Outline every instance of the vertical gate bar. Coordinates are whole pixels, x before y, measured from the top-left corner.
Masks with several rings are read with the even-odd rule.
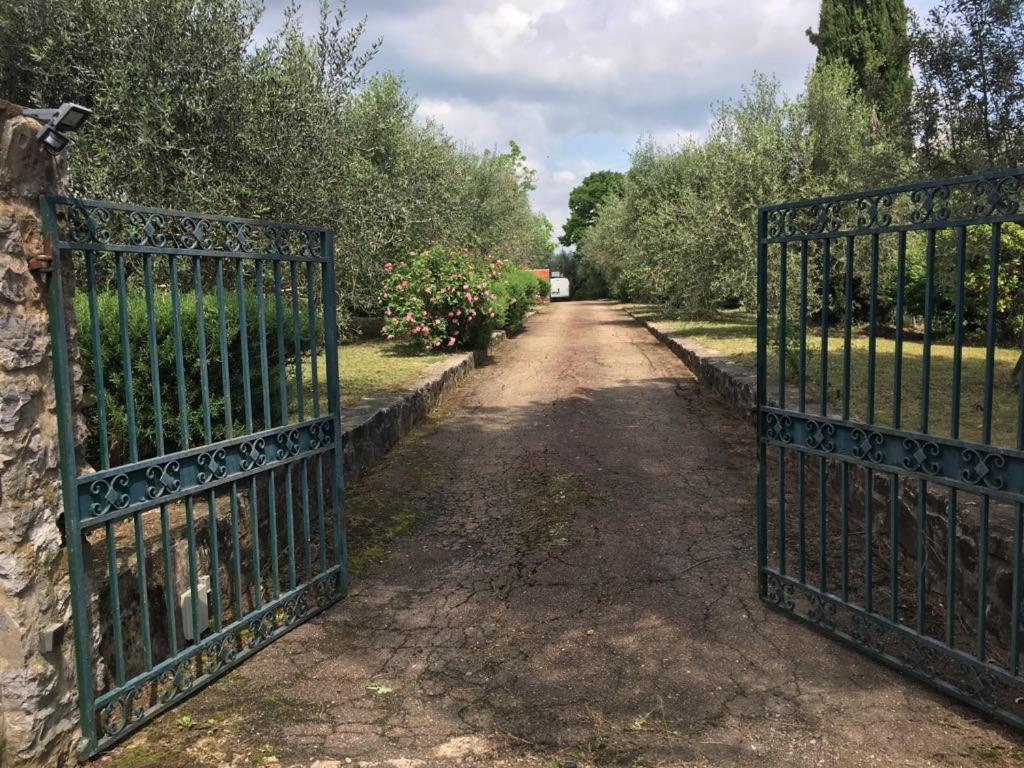
[[[767,212],[761,208],[758,219],[757,296],[758,309],[757,320],[757,362],[756,366],[757,440],[758,467],[756,496],[757,512],[757,573],[759,594],[763,599],[767,594],[766,568],[767,564],[767,512],[766,479],[767,466],[766,445],[764,441],[763,410],[767,402],[767,273],[768,247],[766,242],[767,230]]]
[[[82,755],[94,751],[97,741],[95,695],[93,686],[92,639],[89,620],[83,539],[75,495],[75,486],[78,472],[75,445],[74,423],[63,275],[63,251],[55,246],[47,293],[47,305],[53,354],[53,367],[62,499],[65,511],[64,522],[66,532],[75,655],[75,669],[77,681],[79,718],[82,737],[77,746]],[[51,243],[60,243],[60,231],[53,202],[44,196],[40,200],[43,228]],[[94,295],[95,283],[93,279],[89,294]],[[94,352],[94,361],[101,359]]]
[[[907,236],[905,231],[899,231],[898,236],[897,253],[897,269],[894,358],[893,365],[893,410],[892,415],[893,429],[898,430],[901,425],[904,300],[906,269],[906,252]],[[898,623],[899,571],[899,502],[901,481],[898,473],[891,473],[890,478],[890,606],[889,615],[892,623]]]
[[[826,416],[828,412],[828,342],[830,303],[831,239],[826,237],[823,244],[822,261],[821,347],[820,396],[821,415]],[[827,592],[827,480],[828,467],[826,459],[822,456],[819,460],[819,548],[820,552],[819,573],[819,587],[822,592]]]
[[[127,302],[126,275],[125,257],[123,253],[116,253],[116,278],[118,302],[120,340],[122,348],[122,372],[124,379],[124,389],[126,420],[126,430],[129,458],[129,463],[138,462],[138,453],[135,400],[133,386],[133,378]]]
[[[876,232],[871,237],[869,304],[869,327],[867,373],[866,422],[873,425],[875,419],[875,390],[877,343],[877,317],[879,266],[879,236]],[[873,501],[874,479],[873,471],[869,466],[865,471],[864,529],[865,545],[865,588],[864,605],[867,612],[873,612]]]
[[[787,343],[786,337],[787,285],[787,263],[788,257],[787,244],[784,240],[781,245],[779,274],[780,288],[779,299],[778,342],[779,346],[778,373],[779,377],[778,390],[778,407],[784,410],[786,406],[786,365]],[[778,525],[779,571],[782,576],[786,574],[786,455],[784,447],[778,447]]]
[[[801,243],[800,310],[799,368],[799,409],[801,413],[806,413],[807,326],[808,284],[808,241],[804,239]],[[802,451],[798,451],[798,469],[797,482],[798,504],[798,539],[799,579],[801,583],[806,583],[806,497],[805,488],[806,466],[806,454]]]
[[[301,423],[305,418],[301,327],[297,263],[293,259],[290,264],[292,323],[294,355],[296,402],[297,418]],[[307,580],[312,580],[312,564],[308,476],[308,461],[301,458],[296,467],[299,473],[302,507],[302,522],[305,575]]]
[[[283,300],[282,271],[280,259],[274,259],[273,266],[275,313],[276,339],[278,366],[278,383],[281,426],[290,423],[287,376],[287,361],[285,349],[284,313]],[[294,519],[292,501],[293,490],[291,464],[284,468],[286,531],[286,543],[288,559],[289,589],[295,590],[297,583],[295,546],[294,535]]]
[[[854,252],[855,243],[853,236],[846,236],[846,243],[844,294],[844,335],[842,383],[842,419],[849,422],[850,416],[851,365],[852,353],[852,327],[853,323],[852,308]],[[840,466],[841,500],[840,516],[841,520],[841,594],[843,601],[849,601],[849,464],[843,461]]]
[[[204,441],[209,445],[213,440],[209,377],[206,337],[206,313],[205,313],[201,258],[197,256],[193,260],[194,280],[193,289],[196,309],[198,354],[200,366],[200,382],[203,416]],[[218,526],[215,491],[211,489],[207,494],[208,529],[209,547],[209,562],[212,598],[211,602],[215,631],[219,632],[222,628],[218,540]]]
[[[175,347],[175,359],[180,428],[180,449],[185,450],[190,447],[190,427],[185,385],[184,357],[178,261],[177,256],[172,254],[169,259],[172,307],[172,319],[173,339]],[[198,617],[198,579],[197,550],[194,523],[194,509],[192,496],[188,496],[184,499],[186,515],[186,540],[188,548],[188,572],[190,596],[192,644],[198,643],[200,632]]]
[[[319,367],[317,339],[319,331],[316,306],[317,298],[315,294],[314,264],[311,260],[306,265],[306,280],[310,333],[311,385],[312,394],[311,405],[313,418],[319,418],[321,413],[319,382]],[[318,518],[319,552],[320,572],[324,572],[327,568],[326,552],[327,544],[324,499],[323,463],[318,456],[315,463],[317,491],[316,496]]]
[[[1010,649],[1010,670],[1012,674],[1019,674],[1020,664],[1021,589],[1022,573],[1022,546],[1024,546],[1024,504],[1017,502],[1015,506],[1015,511],[1012,565],[1012,595]],[[1018,404],[1016,448],[1024,451],[1024,364],[1018,371]],[[1021,344],[1021,354],[1024,355],[1024,343]]]
[[[239,329],[241,360],[244,415],[246,433],[251,435],[253,431],[253,407],[251,387],[251,375],[249,354],[248,312],[245,284],[245,260],[239,259],[236,263],[236,291],[239,310]],[[262,588],[259,531],[259,509],[255,476],[249,480],[249,502],[250,524],[253,604],[256,609],[262,607]],[[257,449],[253,445],[251,459],[255,465]]]
[[[217,258],[215,275],[218,316],[222,388],[224,403],[225,438],[231,438],[233,434],[233,409],[231,397],[231,381],[230,377],[227,336],[225,284],[224,277],[224,258]],[[232,547],[232,561],[231,582],[235,615],[233,619],[238,620],[242,618],[241,585],[241,576],[238,517],[237,482],[231,482],[229,488],[230,524],[230,532]]]
[[[920,430],[922,434],[929,434],[929,414],[931,363],[932,329],[934,311],[935,255],[935,229],[929,229],[927,233],[926,258],[924,324],[922,351],[922,372],[920,414]],[[926,587],[927,572],[925,558],[926,558],[927,482],[921,479],[918,485],[918,514],[916,538],[916,570],[917,592],[916,629],[919,634],[925,633]]]
[[[138,459],[135,400],[133,388],[127,299],[125,258],[123,253],[116,253],[115,260],[118,316],[126,418],[126,434],[128,446],[129,462],[135,463]],[[125,682],[124,648],[120,604],[119,579],[116,550],[116,532],[114,523],[109,521],[104,525],[107,544],[108,585],[110,597],[114,646],[114,662],[115,680],[119,686]]]
[[[987,311],[986,346],[982,432],[982,444],[991,444],[993,397],[995,361],[996,324],[1001,240],[1001,223],[997,221],[992,224],[989,259],[989,277]],[[987,634],[987,611],[990,495],[985,492],[981,501],[978,539],[977,630],[977,659],[985,661]]]
[[[321,256],[324,260],[321,271],[324,311],[324,338],[326,362],[327,407],[333,422],[332,436],[333,446],[331,453],[332,463],[330,488],[332,513],[334,564],[341,565],[338,580],[338,590],[341,595],[347,593],[348,586],[347,565],[347,538],[343,494],[344,487],[340,385],[338,356],[336,291],[333,234],[330,230],[323,230],[321,238]]]
[[[133,515],[133,521],[135,541],[135,552],[137,568],[137,587],[139,594],[139,613],[144,669],[149,670],[153,666],[147,582],[147,571],[145,545],[145,535],[142,517],[142,513],[135,511]],[[146,296],[146,305],[147,322],[154,314],[155,309]],[[152,349],[151,354],[151,373],[152,371]],[[144,264],[148,259],[148,254],[144,259]]]
[[[220,352],[221,379],[225,428],[225,437],[230,438],[233,434],[233,411],[231,399],[231,386],[228,351],[224,270],[224,258],[218,258],[216,264],[215,279],[216,299],[218,311],[218,328]]]
[[[966,278],[966,228],[962,226],[956,229],[956,245],[954,335],[951,404],[951,437],[958,439],[960,433],[961,389],[964,323],[965,282]],[[958,512],[958,494],[956,488],[950,487],[948,491],[946,573],[946,616],[945,639],[947,645],[953,648],[955,640],[957,544]]]
[[[97,437],[99,445],[99,456],[101,469],[109,469],[109,453],[107,416],[102,353],[100,338],[99,312],[97,300],[98,293],[95,268],[95,254],[91,251],[85,251],[87,278],[87,288],[90,319],[90,336],[95,394],[97,407]]]
[[[272,425],[271,395],[270,397],[271,382],[267,341],[266,307],[264,277],[264,264],[259,260],[254,260],[255,276],[254,290],[257,298],[258,326],[262,404],[263,428],[268,430]],[[275,600],[280,594],[280,582],[277,519],[277,500],[275,471],[270,471],[267,475],[267,505],[269,517],[268,529],[271,563],[272,595]]]

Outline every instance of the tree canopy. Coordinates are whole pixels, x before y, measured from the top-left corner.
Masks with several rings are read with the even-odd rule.
[[[908,116],[912,96],[913,82],[910,67],[908,32],[908,11],[904,0],[822,0],[818,31],[808,30],[808,36],[818,50],[818,60],[824,62],[845,62],[851,66],[856,76],[857,85],[870,105],[877,110],[881,125],[890,135],[910,140],[910,124]]]
[[[565,246],[575,246],[579,244],[585,230],[591,227],[596,219],[598,206],[610,196],[621,192],[624,178],[622,173],[609,170],[590,173],[570,192],[569,203],[570,215],[563,228],[563,234],[558,240]]]
[[[977,170],[1019,166],[1024,160],[1024,0],[945,0],[929,12],[923,21],[915,21],[912,26],[914,60],[921,76],[916,93],[914,114],[921,141],[920,151],[923,169],[930,174],[969,173]]]
[[[376,314],[383,264],[432,245],[475,248],[517,263],[546,262],[552,248],[550,223],[531,209],[528,194],[534,180],[523,153],[513,143],[507,152],[475,152],[454,141],[438,123],[416,119],[417,106],[400,79],[387,73],[369,77],[366,71],[380,44],[367,38],[368,20],[349,18],[345,2],[321,5],[319,24],[308,34],[295,1],[286,10],[282,26],[262,42],[253,37],[263,6],[256,0],[23,0],[0,13],[0,87],[5,98],[29,106],[51,106],[74,100],[93,109],[93,117],[70,152],[73,192],[87,197],[329,226],[335,231],[339,306],[343,313]]]

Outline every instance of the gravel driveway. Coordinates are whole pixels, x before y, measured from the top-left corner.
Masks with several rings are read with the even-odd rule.
[[[113,765],[233,765],[498,766],[795,766],[971,766],[1024,764],[1024,741],[956,704],[763,607],[756,597],[754,573],[754,442],[751,430],[698,385],[679,360],[615,306],[599,302],[555,304],[530,320],[528,330],[496,351],[494,362],[473,375],[431,421],[349,491],[351,504],[414,521],[369,571],[355,578],[349,599],[295,631],[107,756]],[[126,762],[151,755],[160,762]]]

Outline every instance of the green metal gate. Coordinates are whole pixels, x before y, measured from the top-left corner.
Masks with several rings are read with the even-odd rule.
[[[91,756],[194,692],[304,620],[344,596],[347,583],[332,233],[322,229],[48,196],[41,203],[54,258],[50,295],[66,535],[70,571],[83,756]],[[75,283],[74,301],[64,299],[68,281]]]
[[[1022,169],[763,207],[759,219],[758,413],[759,463],[757,529],[759,593],[768,604],[1017,727],[1024,727],[1024,680],[1021,676],[1021,562],[1024,525],[1024,377],[1019,363],[1024,302],[1024,215],[1021,203]]]

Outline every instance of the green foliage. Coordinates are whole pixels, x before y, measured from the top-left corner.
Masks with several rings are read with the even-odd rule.
[[[546,283],[528,270],[517,268],[505,260],[488,257],[469,250],[435,246],[421,252],[415,252],[394,264],[385,263],[386,283],[381,297],[386,306],[382,333],[389,340],[406,340],[425,349],[485,348],[493,329],[502,328],[513,331],[519,328],[527,311],[536,303]]]
[[[945,175],[1021,165],[1024,158],[1024,0],[945,0],[929,11],[924,22],[914,20],[911,34],[914,62],[920,73],[914,111],[917,129],[921,137],[920,155],[922,168],[928,175]]]
[[[808,31],[808,37],[817,48],[819,62],[836,62],[849,64],[855,73],[857,86],[864,93],[867,103],[877,110],[882,126],[890,136],[900,139],[909,148],[910,126],[907,118],[911,103],[913,84],[910,68],[908,34],[908,11],[904,0],[822,0],[818,32]]]
[[[74,193],[89,197],[329,226],[334,230],[340,311],[363,315],[375,312],[383,265],[427,243],[473,247],[520,263],[545,263],[553,247],[549,222],[532,211],[527,195],[535,177],[514,142],[507,153],[475,153],[456,144],[439,125],[415,121],[416,104],[399,79],[386,74],[367,80],[365,72],[380,43],[365,44],[366,20],[350,22],[345,3],[321,5],[318,29],[311,37],[302,29],[298,4],[292,1],[278,30],[260,42],[252,34],[264,11],[259,0],[25,0],[0,13],[0,94],[16,102],[35,106],[77,101],[95,110],[71,153]]]
[[[491,286],[492,292],[498,297],[494,300],[497,323],[497,327],[505,329],[508,333],[514,333],[522,328],[526,315],[533,306],[550,293],[550,285],[548,281],[538,277],[530,270],[506,266],[496,280],[492,281]]]
[[[160,424],[165,453],[184,448],[183,424],[191,446],[206,443],[203,393],[197,383],[201,381],[203,359],[199,353],[198,314],[194,294],[183,294],[180,298],[179,331],[182,342],[181,365],[184,378],[178,376],[173,305],[169,292],[154,294],[153,321],[156,343],[155,366],[159,382]],[[94,381],[93,320],[98,326],[98,347],[102,370],[110,464],[115,465],[129,460],[129,414],[118,294],[104,291],[96,296],[96,314],[91,313],[87,293],[76,294],[74,305],[85,386],[84,414],[87,424],[100,424],[98,396]],[[227,358],[221,357],[217,301],[209,298],[203,302],[203,327],[205,332],[211,433],[215,441],[226,437],[227,400],[233,425],[244,424],[245,415],[243,391],[242,343],[238,302],[227,302],[224,307]],[[157,444],[157,411],[154,398],[149,320],[145,295],[138,290],[127,291],[124,310],[126,315],[135,426],[139,456],[155,455]],[[262,391],[258,374],[263,340],[257,335],[258,305],[251,296],[246,309],[249,366],[251,371],[252,403],[261,403]],[[267,351],[275,419],[279,400],[277,359],[272,350]],[[293,349],[293,313],[286,303],[281,311],[286,350]],[[304,349],[309,349],[309,325],[307,312],[299,311],[299,337]],[[267,328],[275,328],[278,321],[273,301],[265,307]],[[263,422],[261,408],[252,417],[258,429]],[[225,368],[230,385],[226,398],[222,384]],[[85,457],[98,467],[99,454]],[[179,383],[184,394],[184,408],[179,399]],[[89,442],[99,450],[98,442]]]
[[[621,193],[623,185],[623,173],[607,170],[592,173],[585,177],[581,183],[571,191],[569,199],[570,215],[563,228],[563,235],[558,239],[563,246],[579,246],[584,231],[594,225],[598,206],[610,196]]]
[[[874,186],[903,175],[903,153],[897,142],[874,138],[870,127],[871,109],[857,90],[854,72],[844,63],[821,63],[809,77],[805,93],[794,99],[783,98],[778,81],[757,75],[738,101],[719,104],[705,142],[688,141],[671,150],[647,142],[636,148],[621,197],[611,197],[598,207],[598,222],[585,234],[578,253],[583,263],[601,275],[613,297],[665,302],[699,315],[724,306],[756,306],[756,214],[758,205]]]

